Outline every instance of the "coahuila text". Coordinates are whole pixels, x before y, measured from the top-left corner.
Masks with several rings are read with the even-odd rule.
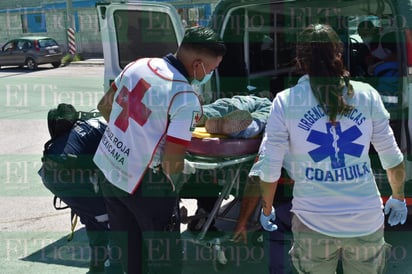
[[[325,170],[314,168],[310,168],[312,167],[306,169],[306,173],[305,175],[308,180],[315,181],[333,182],[342,181],[348,181],[356,179],[364,176],[367,174],[372,173],[366,162],[362,165],[355,165],[338,169],[332,170]]]
[[[125,157],[129,156],[130,150],[125,144],[116,137],[114,135],[111,131],[110,128],[108,128],[103,136],[102,141],[103,144],[106,148],[109,153],[115,160],[123,165],[124,163]]]

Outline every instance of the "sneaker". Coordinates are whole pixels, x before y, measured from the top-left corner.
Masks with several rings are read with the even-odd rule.
[[[205,125],[206,131],[213,134],[223,134],[228,135],[239,132],[245,129],[252,123],[253,119],[251,115],[248,111],[240,110],[236,110],[222,117],[212,117],[207,119]]]
[[[187,227],[188,231],[192,232],[193,233],[197,233],[201,231],[207,220],[209,213],[208,213],[201,208],[196,211],[195,216],[199,217],[194,219],[188,222],[188,226]],[[207,231],[208,232],[219,232],[219,230],[215,225],[215,221],[213,220]]]
[[[208,215],[208,213],[201,208],[199,209],[197,209],[194,216],[195,217],[194,219],[189,221],[187,227],[189,231],[196,232],[200,231],[205,223]]]

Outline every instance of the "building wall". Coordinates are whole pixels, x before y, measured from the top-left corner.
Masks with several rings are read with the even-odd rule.
[[[18,14],[5,14],[1,13],[0,16],[0,26],[0,41],[6,42],[4,41],[6,40],[13,37],[21,35],[22,29],[20,18]]]
[[[46,0],[15,0],[13,1],[0,1],[0,9],[9,9],[25,7],[34,7],[39,6],[43,3],[47,3],[48,2],[53,3],[51,2],[56,2],[58,1]]]
[[[78,49],[78,51],[90,56],[103,56],[101,37],[96,9],[94,7],[91,9],[84,9],[78,12],[80,28],[82,31],[76,35],[76,42]]]
[[[32,0],[28,1],[22,0],[16,0],[14,4],[7,4],[0,0],[0,46],[9,40],[21,36],[49,36],[53,38],[68,52],[67,25],[67,14],[66,1],[38,0]],[[72,0],[72,11],[76,16],[76,31],[75,36],[77,52],[87,57],[103,57],[99,27],[98,24],[97,12],[95,6],[96,1],[86,0]],[[31,14],[43,14],[46,27],[46,32],[24,32],[23,17]]]

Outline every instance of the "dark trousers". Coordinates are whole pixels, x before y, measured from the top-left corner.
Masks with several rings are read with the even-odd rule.
[[[103,194],[109,216],[110,232],[113,243],[111,257],[119,257],[124,271],[129,274],[170,273],[177,274],[181,273],[181,256],[179,222],[173,215],[178,205],[178,200],[170,184],[161,172],[154,173],[150,168],[146,173],[140,185],[134,194],[129,194],[123,191],[106,181],[102,183]],[[173,221],[175,226],[171,225]]]
[[[109,241],[108,233],[109,229],[108,225],[108,221],[98,221],[95,217],[101,216],[107,213],[103,198],[101,197],[61,197],[61,200],[68,205],[75,214],[79,216],[81,223],[85,225],[86,232],[88,237],[90,248],[90,269],[103,271],[104,267],[104,262],[108,259],[109,253],[108,249]]]
[[[88,181],[83,183],[81,180],[70,180],[58,181],[53,175],[58,166],[50,162],[46,165],[43,165],[39,173],[45,186],[55,195],[65,203],[80,219],[81,223],[85,225],[90,247],[90,270],[103,271],[104,267],[104,263],[108,258],[109,253],[108,248],[109,242],[108,231],[109,229],[107,221],[95,219],[107,213],[105,203],[101,192],[96,193],[92,183]]]
[[[295,273],[291,260],[290,256],[288,253],[291,247],[292,243],[291,223],[291,219],[292,215],[290,211],[291,207],[291,202],[282,204],[276,207],[276,219],[275,223],[277,224],[278,228],[277,230],[269,233],[269,241],[265,244],[269,244],[269,274],[284,274]]]

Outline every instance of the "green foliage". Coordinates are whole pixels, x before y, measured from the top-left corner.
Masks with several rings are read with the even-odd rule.
[[[80,55],[82,54],[76,54],[73,56],[73,60],[71,60],[75,62],[76,61],[81,61],[85,59]]]
[[[74,55],[70,54],[66,54],[62,59],[62,63],[63,65],[67,65],[72,62],[81,61],[85,59],[81,56],[82,55],[77,53],[77,54]]]
[[[71,54],[66,54],[62,59],[62,64],[64,65],[68,65],[72,60],[73,59]]]

